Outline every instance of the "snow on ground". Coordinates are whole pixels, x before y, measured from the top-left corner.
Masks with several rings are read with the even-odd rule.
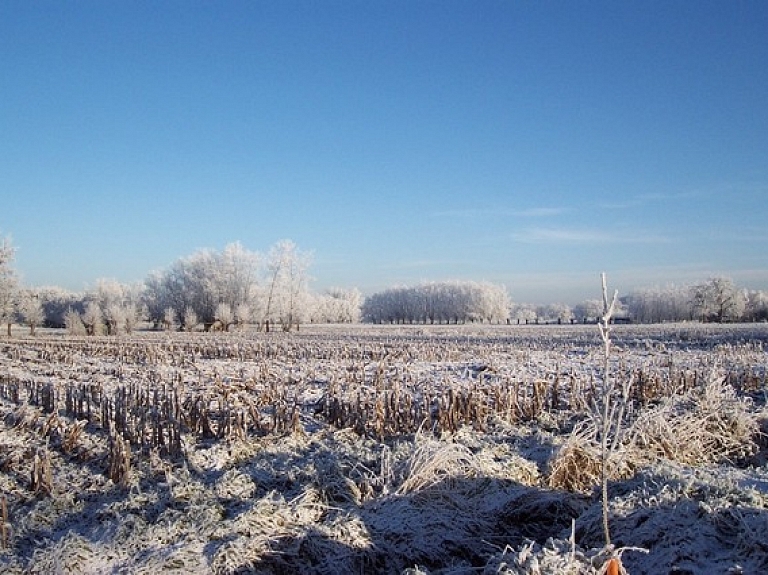
[[[57,334],[0,341],[0,495],[6,501],[0,571],[11,573],[333,573],[598,573],[605,562],[600,499],[595,488],[571,492],[550,487],[550,467],[585,412],[568,394],[585,393],[600,376],[599,336],[594,326],[365,326],[343,327],[312,327],[297,334],[155,334],[76,340]],[[757,433],[738,457],[691,463],[651,456],[609,483],[611,535],[628,573],[768,573],[768,475],[765,440]],[[228,397],[261,396],[279,386],[298,407],[299,424],[276,430],[205,438],[185,431],[180,455],[172,457],[161,449],[130,445],[130,471],[118,482],[109,477],[113,445],[99,419],[80,425],[65,413],[67,385],[94,383],[108,396],[133,381],[154,387],[175,385],[187,395],[208,393],[215,387]],[[764,427],[767,326],[691,326],[616,326],[613,368],[619,374],[640,373],[673,394],[698,393],[709,373],[723,377],[735,396],[724,398]],[[520,387],[520,397],[531,398],[537,380],[559,385],[562,395],[527,418],[504,410],[486,412],[486,425],[462,422],[456,429],[377,434],[373,425],[356,430],[331,426],[318,406],[333,385],[353,405],[357,397],[382,397],[383,391],[436,401],[451,391]],[[45,389],[49,382],[57,392],[54,413],[45,413],[43,398],[31,405],[27,389]],[[673,407],[695,414],[704,404],[680,400]],[[647,414],[664,402],[658,398],[637,410]],[[266,404],[259,407],[265,422],[276,416]],[[22,391],[15,398],[10,390],[15,382]]]

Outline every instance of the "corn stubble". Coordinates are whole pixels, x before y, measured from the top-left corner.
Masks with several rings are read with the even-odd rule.
[[[0,474],[4,496],[0,500],[0,566],[10,572],[41,572],[52,566],[74,571],[293,572],[421,572],[576,573],[611,572],[611,557],[601,554],[596,492],[604,467],[611,482],[630,482],[660,461],[689,466],[748,460],[761,448],[759,430],[761,393],[766,389],[766,360],[758,337],[700,336],[701,351],[677,348],[664,330],[616,331],[610,370],[627,397],[621,432],[607,453],[601,453],[601,429],[593,407],[600,397],[600,355],[586,328],[468,328],[466,337],[450,329],[400,328],[292,335],[140,334],[127,338],[38,337],[0,342],[0,405],[2,416]],[[712,526],[727,540],[745,542],[763,515],[712,509]],[[768,558],[768,550],[747,548],[756,564]],[[632,544],[624,533],[618,536],[623,546]]]

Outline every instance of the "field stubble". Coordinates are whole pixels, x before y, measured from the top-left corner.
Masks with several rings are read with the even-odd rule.
[[[295,334],[140,334],[116,338],[73,338],[57,334],[0,340],[0,570],[11,572],[139,573],[172,570],[205,573],[597,573],[606,568],[601,542],[599,444],[590,411],[601,376],[600,338],[595,326],[385,326],[322,327]],[[631,402],[621,446],[611,454],[610,521],[618,547],[644,547],[649,554],[626,552],[622,561],[630,573],[760,572],[768,569],[765,448],[766,326],[615,326],[611,376],[632,379]]]

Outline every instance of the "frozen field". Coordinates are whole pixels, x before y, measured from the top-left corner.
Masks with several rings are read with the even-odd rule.
[[[601,340],[596,326],[360,326],[310,326],[295,334],[194,334],[149,332],[117,337],[74,338],[52,332],[0,341],[0,573],[378,573],[599,573],[604,562],[596,444],[588,421],[603,376]],[[663,326],[614,326],[611,377],[632,383],[624,435],[610,462],[610,524],[615,546],[629,549],[621,556],[628,573],[768,573],[768,484],[765,398],[768,391],[768,325],[673,325]]]

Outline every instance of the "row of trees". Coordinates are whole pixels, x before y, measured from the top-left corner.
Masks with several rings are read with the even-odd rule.
[[[367,297],[362,306],[362,320],[376,323],[439,323],[491,322],[500,323],[508,320],[510,309],[510,300],[505,287],[489,283],[465,282],[448,282],[426,283],[413,287],[394,287]]]
[[[143,294],[148,320],[159,326],[177,326],[190,331],[201,325],[207,330],[212,328],[224,331],[247,324],[254,324],[264,331],[269,331],[276,326],[285,331],[297,328],[302,322],[358,322],[362,296],[358,290],[329,289],[324,295],[310,293],[308,271],[312,255],[302,251],[288,239],[275,244],[265,256],[248,250],[238,243],[229,244],[223,251],[204,250],[178,260],[166,270],[151,274],[145,282]]]
[[[312,255],[302,251],[290,240],[279,241],[264,255],[247,250],[239,243],[228,244],[222,251],[202,250],[176,261],[165,270],[151,273],[143,283],[130,285],[107,279],[98,280],[95,287],[83,293],[75,293],[56,287],[22,289],[13,266],[15,252],[9,239],[0,242],[0,319],[10,335],[12,323],[27,324],[33,333],[37,326],[66,327],[70,332],[87,335],[129,333],[142,321],[149,321],[157,328],[194,330],[199,329],[229,330],[247,324],[254,324],[266,332],[275,327],[288,331],[306,322],[359,322],[362,296],[357,289],[331,288],[321,295],[309,292],[307,273]]]
[[[685,321],[726,322],[753,322],[768,321],[768,292],[738,288],[731,279],[721,277],[715,277],[699,284],[684,286],[671,285],[663,287],[645,288],[632,291],[617,302],[617,308],[614,315],[615,319],[643,323],[653,323]],[[603,313],[603,302],[595,299],[582,302],[572,308],[564,304],[551,304],[540,306],[514,304],[509,317],[518,323],[542,323],[597,322]]]
[[[520,324],[536,324],[597,322],[603,315],[603,302],[597,299],[584,301],[572,307],[561,303],[538,305],[510,302],[504,287],[486,283],[462,282],[428,283],[413,287],[396,287],[372,295],[365,300],[362,310],[362,320],[377,323],[421,323],[506,322]],[[636,290],[619,300],[614,315],[616,321],[631,321],[639,323],[654,323],[680,321],[728,322],[743,321],[751,322],[768,321],[768,292],[738,288],[729,278],[716,277],[692,286],[671,286]]]
[[[644,323],[655,323],[669,321],[682,321],[697,320],[715,322],[724,322],[745,321],[749,322],[768,321],[768,292],[759,290],[749,290],[738,287],[730,278],[716,277],[692,286],[669,286],[636,290],[622,300],[632,320]]]
[[[15,250],[8,239],[0,241],[0,323],[5,324],[9,335],[13,323],[27,324],[33,334],[37,326],[66,327],[73,333],[110,334],[133,331],[141,321],[150,321],[157,329],[203,329],[230,330],[249,323],[264,331],[277,328],[288,331],[304,323],[351,323],[362,321],[377,323],[418,323],[431,324],[476,322],[509,323],[565,323],[597,321],[602,314],[602,301],[589,299],[573,307],[563,304],[533,305],[512,303],[505,287],[487,282],[432,282],[410,287],[394,287],[363,298],[358,289],[332,289],[322,294],[310,293],[307,273],[312,257],[288,240],[277,242],[265,255],[247,250],[239,243],[228,244],[222,251],[203,250],[173,262],[167,269],[150,274],[143,283],[131,285],[103,279],[85,293],[74,293],[55,287],[32,289],[22,287],[13,267]],[[717,277],[692,286],[671,286],[636,290],[622,298],[615,317],[642,323],[673,321],[768,321],[768,292],[740,289],[728,278]]]

